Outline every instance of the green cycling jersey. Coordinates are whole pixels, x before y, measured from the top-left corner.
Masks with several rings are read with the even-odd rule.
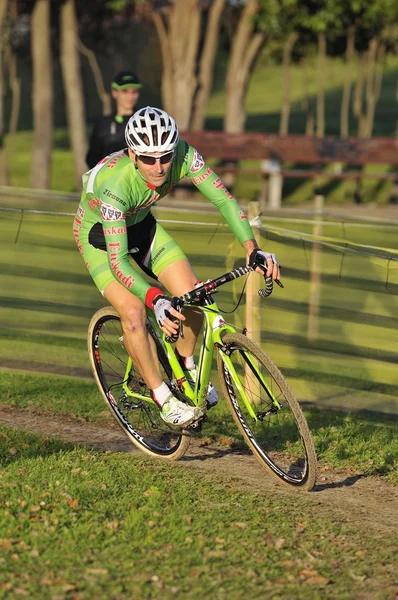
[[[79,249],[93,278],[95,278],[91,263],[89,234],[93,227],[101,224],[106,244],[107,254],[107,265],[101,267],[111,270],[113,277],[143,301],[150,286],[129,261],[128,229],[137,225],[147,217],[152,206],[160,199],[168,194],[183,177],[188,177],[207,199],[215,205],[241,244],[254,237],[247,217],[214,171],[205,163],[198,151],[181,139],[176,148],[174,159],[165,181],[161,186],[155,187],[144,180],[125,149],[106,157],[91,170],[83,175],[83,192],[74,223],[74,236]]]

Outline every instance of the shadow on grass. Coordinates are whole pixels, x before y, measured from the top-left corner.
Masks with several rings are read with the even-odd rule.
[[[380,99],[377,104],[373,132],[373,136],[384,136],[391,137],[392,128],[390,123],[395,111],[394,98],[397,75],[397,69],[389,69],[383,76],[383,84]],[[325,96],[326,128],[326,135],[340,136],[340,112],[343,89],[343,85],[339,85],[326,91]],[[280,111],[265,113],[251,113],[247,115],[246,126],[246,132],[265,132],[273,134],[279,134]],[[292,102],[289,123],[289,134],[305,134],[306,118],[302,108],[302,99]],[[207,117],[205,125],[207,129],[223,129],[223,117],[217,117]],[[357,132],[357,121],[351,111],[350,116],[350,135],[356,136]],[[308,99],[309,103],[313,106],[316,101],[316,95],[312,94]],[[217,81],[225,81],[223,76]],[[220,65],[222,71],[225,65]]]

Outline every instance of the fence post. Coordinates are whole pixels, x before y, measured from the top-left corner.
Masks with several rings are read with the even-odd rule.
[[[277,158],[273,157],[266,161],[267,165],[267,170],[269,174],[268,207],[268,209],[273,210],[278,210],[281,208],[282,200],[282,194],[283,178],[281,172],[281,163]]]
[[[261,315],[260,298],[257,291],[261,287],[260,276],[254,273],[250,273],[247,281],[246,292],[246,319],[247,336],[260,346],[261,339]],[[259,382],[253,379],[251,370],[246,365],[245,370],[245,382],[246,380],[245,390],[249,400],[253,404],[260,404],[261,392]],[[260,238],[261,232],[261,223],[259,206],[259,202],[255,201],[248,202],[248,218],[252,228],[254,235],[261,248]]]
[[[260,211],[262,212],[266,210],[268,206],[269,183],[269,174],[266,169],[266,161],[263,161],[262,166],[264,173],[262,184],[261,188],[258,195],[258,202]]]
[[[322,220],[323,218],[324,196],[320,195],[315,195],[315,208],[316,222],[314,223],[313,232],[314,239],[311,260],[310,284],[309,289],[308,312],[308,316],[307,337],[308,341],[312,342],[316,340],[318,336],[318,320],[320,300],[321,274],[321,250],[319,242],[319,238],[322,234],[323,228]]]

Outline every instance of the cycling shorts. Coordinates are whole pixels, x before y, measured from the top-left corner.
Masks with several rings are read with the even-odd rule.
[[[186,256],[178,244],[163,228],[155,219],[150,212],[142,221],[127,228],[127,233],[129,245],[129,255],[146,274],[156,280],[165,268],[179,260],[186,259]],[[87,267],[97,287],[102,294],[110,283],[117,281],[109,265],[105,239],[101,223],[97,223],[87,230],[83,227],[80,231],[81,252]]]

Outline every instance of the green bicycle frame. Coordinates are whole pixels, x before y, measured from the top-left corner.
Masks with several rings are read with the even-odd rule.
[[[197,367],[198,375],[195,382],[189,382],[177,358],[171,343],[167,342],[166,336],[159,327],[154,316],[153,311],[147,310],[147,319],[150,327],[166,355],[176,382],[186,396],[197,406],[205,406],[210,378],[215,347],[219,348],[221,357],[235,385],[238,390],[251,417],[256,421],[258,420],[255,412],[242,384],[234,366],[228,354],[220,350],[224,345],[222,338],[227,333],[236,333],[236,329],[232,326],[225,323],[215,302],[208,305],[195,305],[195,308],[201,310],[204,314],[205,319],[203,333],[203,338]],[[151,398],[130,390],[128,386],[128,378],[133,363],[129,356],[126,368],[123,387],[126,396],[148,402],[154,402]],[[280,408],[279,402],[277,401],[253,362],[249,354],[245,352],[245,360],[252,370],[257,373],[259,379],[264,389],[276,408]],[[186,307],[192,306],[186,303]]]

